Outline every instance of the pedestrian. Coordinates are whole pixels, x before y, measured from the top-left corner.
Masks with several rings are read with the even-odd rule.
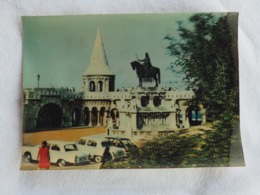
[[[50,161],[49,148],[47,146],[47,142],[45,141],[42,142],[42,147],[39,148],[38,157],[37,155],[38,165],[38,169],[49,169],[50,165]]]
[[[102,163],[100,168],[103,168],[106,162],[111,161],[112,160],[112,156],[109,150],[111,149],[109,148],[111,147],[107,146],[104,151],[102,159]]]

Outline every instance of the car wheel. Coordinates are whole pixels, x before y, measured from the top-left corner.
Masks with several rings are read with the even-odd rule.
[[[102,161],[102,157],[100,156],[95,156],[94,159],[95,162],[100,163]]]
[[[24,156],[24,161],[27,162],[31,162],[32,160],[31,154],[29,153],[25,153]]]
[[[59,167],[64,167],[66,164],[66,162],[62,159],[57,162],[57,163]]]

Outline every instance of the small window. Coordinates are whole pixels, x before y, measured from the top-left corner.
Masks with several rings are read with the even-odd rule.
[[[71,151],[77,151],[77,148],[75,144],[67,144],[69,145],[65,145],[64,148],[66,152]]]
[[[95,85],[94,81],[90,81],[89,86],[89,91],[95,91]]]
[[[89,140],[87,144],[87,145],[92,147],[96,147],[97,143],[95,141],[91,140]]]
[[[51,149],[52,150],[56,151],[60,151],[60,147],[57,145],[53,145]]]
[[[141,105],[142,107],[146,107],[148,105],[149,101],[149,96],[142,96],[141,99]]]
[[[78,143],[80,145],[85,145],[86,144],[86,140],[80,139]]]

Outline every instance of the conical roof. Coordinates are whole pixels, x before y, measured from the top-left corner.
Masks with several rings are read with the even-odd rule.
[[[97,31],[96,38],[93,49],[90,63],[87,68],[83,75],[113,75],[113,74],[108,65],[108,64],[104,48],[99,28]]]

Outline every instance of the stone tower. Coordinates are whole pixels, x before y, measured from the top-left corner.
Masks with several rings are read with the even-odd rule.
[[[96,38],[93,49],[91,58],[90,63],[87,68],[83,75],[83,88],[85,96],[88,92],[109,92],[114,91],[115,87],[115,76],[110,69],[108,65],[107,57],[106,56],[105,51],[100,32],[99,28],[97,31]]]

